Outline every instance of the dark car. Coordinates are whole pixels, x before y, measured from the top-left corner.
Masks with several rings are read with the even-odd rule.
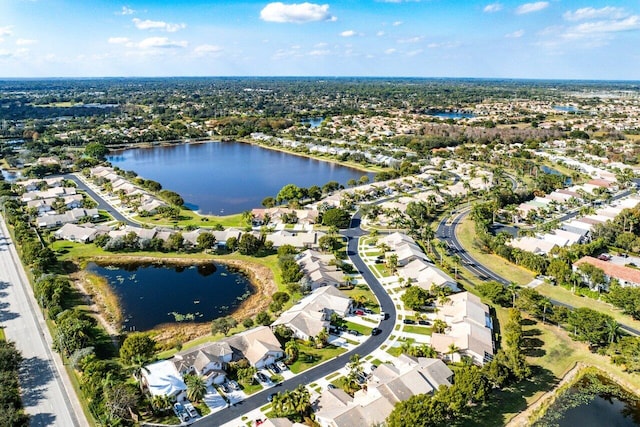
[[[275,373],[276,374],[280,373],[280,369],[274,364],[270,364],[269,366],[268,364],[268,369]]]
[[[404,319],[403,322],[405,324],[414,325],[416,322],[414,320],[410,319]]]
[[[256,376],[260,382],[268,382],[268,377],[261,372],[257,372],[256,375]]]
[[[355,330],[348,330],[348,333],[355,336],[358,336],[363,335],[361,333]]]
[[[333,384],[329,383],[327,386],[328,389],[337,389],[337,387]]]
[[[377,335],[381,333],[381,330],[378,328],[373,328],[371,332],[372,337],[373,336]]]
[[[426,320],[419,320],[418,323],[420,325],[430,325],[430,322]]]

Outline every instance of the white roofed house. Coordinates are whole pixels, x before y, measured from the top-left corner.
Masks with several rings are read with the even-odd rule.
[[[64,225],[58,230],[54,234],[56,238],[70,241],[75,242],[80,242],[85,243],[93,241],[98,233],[98,232],[95,228],[79,226],[74,224],[69,223]]]
[[[299,248],[317,249],[319,246],[319,239],[327,233],[325,233],[318,231],[301,231],[279,230],[266,236],[266,241],[272,242],[275,249],[287,244]]]
[[[220,341],[199,346],[186,352],[178,353],[171,359],[176,368],[183,376],[187,374],[196,374],[204,378],[207,384],[219,384],[225,381],[226,375],[225,369],[227,364],[232,361],[233,351],[229,344],[223,341]]]
[[[167,396],[178,401],[182,401],[186,400],[186,393],[187,387],[180,372],[177,370],[175,365],[169,360],[163,360],[146,366],[142,371],[142,383],[148,390],[152,397],[159,396]]]
[[[445,321],[449,328],[443,333],[433,333],[431,339],[431,346],[441,354],[446,354],[454,361],[459,361],[462,355],[468,356],[477,364],[481,365],[492,358],[495,352],[493,336],[493,325],[488,306],[482,303],[478,297],[468,292],[464,292],[448,296],[449,301],[438,305],[437,318]],[[452,346],[458,349],[456,353],[449,354]]]
[[[242,233],[241,230],[234,228],[229,228],[224,230],[212,230],[212,233],[216,239],[216,245],[220,248],[226,248],[227,240],[232,237],[239,239]]]
[[[268,326],[261,326],[245,331],[223,340],[234,350],[233,360],[237,360],[245,357],[251,365],[259,369],[268,365],[283,357],[284,353],[278,340],[271,330]]]
[[[347,280],[345,275],[337,266],[332,264],[335,258],[333,254],[326,254],[313,250],[309,249],[300,254],[297,258],[297,262],[308,279],[312,290],[327,286],[340,287],[346,284]]]
[[[420,259],[417,259],[398,269],[398,275],[406,280],[410,284],[414,284],[428,291],[434,286],[441,287],[446,286],[454,292],[459,291],[456,281],[434,265]]]
[[[315,337],[323,330],[328,330],[330,323],[331,314],[335,312],[338,315],[343,317],[349,313],[352,307],[352,300],[342,292],[333,287],[323,287],[317,289],[280,315],[280,317],[270,326],[284,325],[291,329],[294,335],[298,338],[307,340],[311,337]]]

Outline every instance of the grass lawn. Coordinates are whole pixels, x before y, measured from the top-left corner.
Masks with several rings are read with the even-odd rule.
[[[244,228],[248,224],[243,219],[241,213],[225,216],[201,215],[193,211],[186,209],[181,209],[179,216],[179,220],[174,220],[162,217],[158,215],[148,217],[134,216],[133,220],[137,222],[151,224],[149,225],[175,226],[184,227],[188,226],[209,227],[213,227],[216,223],[226,227],[237,227]]]
[[[347,290],[342,290],[346,295],[356,301],[363,297],[366,299],[365,307],[371,310],[375,313],[379,313],[380,311],[377,299],[369,287],[366,283],[360,283],[355,285],[353,289]],[[276,264],[277,264],[277,259],[275,260]]]
[[[4,327],[0,327],[0,341],[6,341],[5,333],[4,332]]]
[[[304,371],[325,361],[329,360],[338,356],[346,351],[346,349],[329,345],[321,349],[319,349],[305,345],[302,341],[298,341],[299,349],[299,355],[297,360],[288,368],[295,374],[297,374]]]
[[[498,256],[493,254],[487,254],[483,253],[472,244],[476,234],[473,221],[467,217],[460,225],[457,229],[456,235],[461,244],[470,255],[480,263],[484,265],[489,269],[504,277],[514,281],[520,285],[525,285],[532,281],[536,275],[526,269],[509,262]]]
[[[389,277],[391,276],[391,272],[388,269],[384,264],[374,264],[373,267],[373,269],[379,273],[382,277]]]
[[[426,335],[431,335],[433,332],[433,328],[425,326],[407,325],[403,325],[405,326],[401,329],[405,332]]]
[[[371,335],[371,332],[372,328],[355,323],[350,322],[346,321],[344,324],[349,330],[353,330],[357,331],[366,336]]]
[[[542,294],[551,298],[575,307],[588,307],[603,312],[612,316],[618,322],[635,328],[640,330],[640,321],[634,319],[630,316],[623,314],[621,310],[603,301],[600,301],[592,298],[575,295],[564,287],[551,285],[546,283],[536,287],[536,290]]]
[[[255,381],[250,384],[240,381],[239,384],[240,384],[243,391],[245,394],[249,395],[253,394],[263,389],[262,385],[259,384],[255,382]]]

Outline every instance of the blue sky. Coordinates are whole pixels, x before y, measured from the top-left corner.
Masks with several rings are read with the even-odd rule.
[[[126,1],[94,0],[0,0],[0,77],[179,76],[397,76],[595,79],[640,79],[640,0],[610,2],[594,0],[504,1],[410,0],[362,0],[273,2],[250,0]]]

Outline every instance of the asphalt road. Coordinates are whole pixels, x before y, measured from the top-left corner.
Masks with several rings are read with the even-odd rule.
[[[196,421],[193,425],[200,426],[219,426],[242,416],[247,413],[268,403],[268,396],[275,392],[281,392],[295,389],[299,384],[308,385],[342,368],[349,362],[349,358],[354,354],[358,354],[363,357],[379,348],[392,332],[396,317],[396,310],[392,300],[358,254],[358,238],[366,234],[360,227],[360,215],[358,211],[351,220],[350,228],[340,233],[348,239],[348,244],[347,248],[349,257],[369,285],[379,301],[381,310],[389,314],[389,319],[381,322],[380,327],[382,332],[378,335],[369,337],[366,341],[356,348],[316,367],[308,370],[290,379],[275,387],[266,389],[231,407],[222,410],[212,415]]]
[[[124,216],[118,211],[108,202],[104,198],[89,187],[74,174],[63,174],[64,179],[71,180],[75,182],[77,186],[77,189],[86,192],[98,204],[97,208],[108,212],[115,220],[134,227],[139,227],[140,225],[130,220]]]
[[[460,243],[455,233],[456,228],[464,218],[471,211],[467,209],[455,214],[450,224],[447,224],[447,218],[443,219],[438,225],[436,233],[436,237],[446,242],[449,247],[459,256],[464,267],[474,275],[482,280],[487,281],[493,280],[505,286],[509,285],[510,281],[494,272],[479,262],[468,253]],[[640,330],[621,323],[620,328],[626,332],[635,335],[640,335]],[[550,298],[552,304],[558,306],[564,306],[570,309],[575,308],[567,304]],[[565,220],[576,216],[579,212],[574,212],[564,216]],[[614,200],[622,198],[625,194],[616,195]]]
[[[88,424],[59,356],[51,351],[51,339],[41,312],[37,306],[32,290],[2,217],[0,217],[0,321],[8,340],[15,342],[24,359],[19,372],[22,399],[25,410],[31,417],[30,426],[84,426]]]

